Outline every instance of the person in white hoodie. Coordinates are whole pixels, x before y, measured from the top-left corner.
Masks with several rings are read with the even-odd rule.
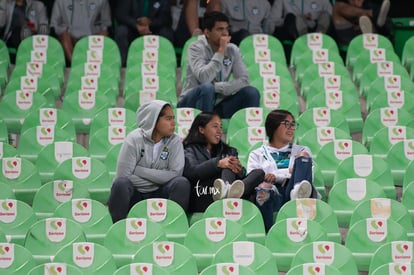
[[[261,168],[265,173],[264,182],[257,187],[256,201],[263,216],[266,230],[269,230],[273,223],[273,213],[278,210],[283,204],[292,199],[305,198],[320,198],[320,196],[312,184],[313,180],[313,165],[311,152],[308,147],[293,143],[294,134],[297,126],[293,115],[287,110],[278,109],[270,112],[267,117],[265,123],[265,128],[268,139],[268,145],[264,145],[250,152],[247,167],[247,172]]]
[[[183,146],[179,136],[174,133],[175,126],[173,109],[169,103],[161,100],[154,100],[141,106],[137,112],[137,122],[138,128],[128,134],[124,141],[119,154],[117,164],[117,173],[111,189],[108,205],[113,222],[126,218],[129,211],[135,203],[148,198],[164,198],[172,200],[176,202],[187,212],[189,202],[190,186],[189,180],[182,176],[185,162]]]

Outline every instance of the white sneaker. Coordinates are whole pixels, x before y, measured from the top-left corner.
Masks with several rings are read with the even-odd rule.
[[[228,191],[227,198],[241,198],[244,192],[244,183],[240,180],[235,180],[230,186]]]
[[[223,180],[219,178],[220,179],[216,179],[213,184],[215,190],[212,196],[214,201],[225,198],[227,194],[229,188],[229,184],[224,182]]]
[[[293,189],[291,191],[290,196],[292,200],[295,199],[306,198],[310,198],[312,191],[312,187],[308,180],[304,180],[299,183],[295,184]]]
[[[373,33],[373,28],[372,23],[369,17],[367,16],[361,16],[359,19],[359,26],[363,34],[368,33]]]
[[[383,0],[380,10],[379,15],[378,13],[377,24],[380,28],[381,27],[384,25],[387,18],[390,7],[390,1],[388,0]]]

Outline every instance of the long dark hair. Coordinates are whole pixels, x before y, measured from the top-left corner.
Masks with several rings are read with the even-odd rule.
[[[266,134],[269,140],[269,142],[272,142],[274,132],[277,130],[281,123],[283,121],[289,116],[294,117],[292,113],[286,110],[281,109],[277,109],[272,111],[268,114],[266,118],[265,125]]]
[[[196,116],[189,130],[188,134],[183,141],[184,147],[193,144],[207,145],[207,141],[204,135],[200,133],[199,128],[200,127],[204,128],[214,117],[219,117],[219,115],[215,113],[211,112],[202,112]],[[231,154],[231,152],[235,150],[228,145],[222,141],[217,144],[212,145],[211,156],[214,157],[224,153]]]

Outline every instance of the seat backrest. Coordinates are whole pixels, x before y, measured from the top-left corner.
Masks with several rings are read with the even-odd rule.
[[[332,185],[335,173],[341,161],[356,154],[368,154],[368,150],[360,143],[354,140],[344,140],[340,139],[329,142],[322,146],[316,158],[314,159],[321,169],[324,179],[325,185]]]
[[[0,198],[1,200],[6,199],[16,199],[15,195],[11,186],[4,182],[0,182],[0,190],[2,190],[2,192],[0,194]]]
[[[276,217],[275,223],[278,223],[279,221],[294,217],[304,218],[318,222],[325,230],[327,234],[328,240],[339,243],[341,243],[341,237],[337,220],[337,218],[331,206],[322,200],[314,199],[308,198],[310,199],[303,199],[291,200],[286,203],[280,208]]]
[[[350,134],[339,128],[328,126],[322,126],[320,127],[316,127],[312,128],[305,132],[301,138],[299,143],[308,147],[312,153],[313,158],[317,158],[316,157],[322,146],[329,142],[333,141],[335,139],[352,139]]]
[[[388,163],[383,159],[379,157],[373,156],[370,154],[355,154],[341,161],[338,166],[333,180],[334,185],[338,182],[344,180],[348,178],[365,178],[370,179],[378,183],[382,188],[387,197],[394,199],[396,198],[396,193],[393,175],[392,174]]]
[[[61,248],[56,254],[53,260],[57,262],[64,262],[73,265],[77,267],[86,274],[98,274],[111,275],[115,272],[117,268],[114,260],[110,251],[105,247],[99,244],[91,242],[83,242],[75,242],[71,244]]]
[[[122,144],[120,143],[110,148],[106,155],[106,157],[103,163],[107,169],[112,182],[116,175],[117,165],[118,157]]]
[[[248,267],[257,274],[277,274],[278,270],[276,261],[271,252],[268,248],[261,244],[256,242],[248,241],[237,241],[239,242],[234,242],[223,245],[216,253],[213,260],[213,264],[222,263],[236,263],[240,265]]]
[[[365,119],[364,126],[362,130],[362,143],[368,148],[370,148],[370,144],[375,134],[381,129],[388,126],[392,126],[399,125],[403,126],[408,124],[411,120],[411,115],[407,110],[399,108],[393,107],[385,107],[375,109],[370,111]]]
[[[167,239],[164,231],[161,225],[145,218],[126,218],[115,223],[109,228],[104,239],[104,246],[110,250],[115,260],[118,267],[131,263],[133,256],[138,250],[146,244],[155,242],[156,241],[166,241]]]
[[[307,109],[297,118],[297,122],[300,126],[296,130],[295,135],[299,142],[305,132],[312,128],[324,126],[329,126],[341,129],[350,134],[349,126],[344,116],[341,112],[336,110],[332,110],[326,107],[321,107],[317,108],[313,108]]]
[[[39,153],[35,164],[38,169],[39,175],[41,180],[43,184],[52,181],[54,173],[59,164],[65,160],[74,157],[89,156],[88,150],[84,147],[76,142],[66,141],[57,141],[43,147]]]
[[[375,275],[386,274],[398,273],[397,274],[407,275],[412,274],[412,270],[414,270],[414,266],[412,263],[408,263],[390,262],[392,263],[387,263],[380,266],[369,274]]]
[[[371,259],[376,251],[382,244],[398,240],[403,241],[407,241],[407,234],[404,228],[392,219],[376,218],[369,218],[359,221],[350,227],[346,238],[345,245],[351,252],[356,260],[359,271],[368,271]]]
[[[197,263],[195,258],[189,249],[185,246],[179,243],[167,241],[158,240],[158,241],[148,243],[142,246],[136,253],[133,257],[133,262],[143,262],[150,263],[157,266],[161,267],[171,274],[197,274]]]
[[[72,200],[67,201],[60,204],[56,209],[53,214],[54,217],[61,217],[74,220],[81,225],[86,236],[87,241],[102,244],[105,237],[107,231],[113,223],[108,208],[103,204],[95,200],[87,198],[72,198]]]
[[[407,173],[407,167],[410,162],[414,160],[414,139],[406,139],[393,145],[392,145],[387,154],[386,160],[389,166],[394,179],[394,184],[400,187],[403,183],[404,177]]]
[[[0,121],[0,142],[9,143],[8,134],[7,126],[3,120],[1,118]]]
[[[374,110],[379,109],[383,107],[391,107],[404,109],[410,113],[414,112],[414,95],[409,91],[386,91],[388,92],[378,94],[372,101],[367,101],[366,104],[367,111],[370,113]]]
[[[306,244],[299,249],[296,254],[292,262],[292,268],[298,265],[301,265],[305,263],[321,263],[335,267],[339,271],[343,274],[358,274],[357,265],[350,250],[343,245],[339,243],[326,241],[319,241],[315,242]]]
[[[251,126],[247,127],[241,128],[232,135],[231,137],[227,136],[228,144],[238,150],[238,157],[240,161],[243,165],[246,165],[251,148],[257,144],[262,144],[266,142],[266,135],[264,126]]]
[[[375,252],[371,260],[369,268],[369,273],[372,274],[375,270],[381,266],[386,263],[413,263],[414,259],[413,248],[413,241],[393,241],[391,242],[382,244]]]
[[[223,218],[202,218],[191,225],[184,240],[184,245],[190,250],[197,260],[198,271],[200,272],[205,268],[211,264],[217,250],[225,244],[237,241],[246,241],[247,239],[244,231],[241,225],[234,221]]]
[[[25,202],[31,205],[33,200],[34,195],[41,185],[41,183],[37,168],[28,160],[22,158],[16,157],[7,157],[0,159],[0,181],[6,183],[12,187],[17,199]]]
[[[387,126],[377,131],[373,137],[370,144],[369,150],[372,155],[377,156],[384,158],[386,157],[389,150],[393,145],[404,140],[409,139],[414,139],[414,128],[398,125],[392,126]]]
[[[35,126],[28,129],[20,135],[17,151],[19,156],[32,162],[32,163],[36,163],[39,154],[44,147],[55,142],[67,141],[72,142],[76,142],[76,135],[71,135],[63,129],[57,128],[52,125],[47,125],[43,126]]]
[[[246,37],[240,42],[239,47],[242,56],[245,56],[255,51],[255,49],[270,49],[272,53],[274,52],[273,58],[281,65],[286,66],[286,58],[283,46],[281,42],[274,36],[265,34],[253,34]],[[253,60],[248,60],[251,61]]]
[[[16,157],[17,155],[17,151],[15,147],[11,145],[6,141],[0,141],[0,159],[7,157]]]
[[[36,266],[36,263],[31,253],[24,246],[12,243],[0,242],[0,250],[1,258],[0,273],[5,274],[28,274],[30,270]]]
[[[403,191],[405,191],[408,186],[411,182],[414,182],[414,175],[411,173],[406,173],[403,179]],[[410,169],[414,169],[414,161],[411,161],[407,166],[407,171],[414,171]]]
[[[47,102],[46,98],[40,94],[36,93],[27,92],[19,91],[15,91],[5,94],[0,102],[0,109],[2,110],[0,114],[0,120],[3,120],[7,127],[8,133],[15,133],[19,134],[21,131],[22,125],[26,117],[31,115],[31,113],[36,111],[40,108],[46,106]]]
[[[414,230],[408,210],[403,204],[395,200],[386,198],[371,198],[370,200],[366,200],[357,205],[352,214],[350,221],[350,226],[360,220],[373,217],[374,218],[378,217],[382,218],[391,219],[395,221],[399,224],[405,229],[410,239],[413,235]]]
[[[247,238],[249,241],[253,241],[264,245],[265,235],[265,231],[263,219],[261,213],[257,207],[251,202],[247,200],[239,199],[233,199],[227,198],[222,200],[218,200],[209,205],[207,209],[204,211],[203,218],[222,217],[236,222],[240,224],[243,228]]]
[[[71,200],[77,198],[90,198],[90,196],[86,186],[76,181],[66,180],[55,180],[43,184],[38,190],[35,194],[33,201],[32,207],[38,219],[52,217],[57,207],[63,203]]]
[[[333,209],[338,221],[338,225],[341,227],[349,227],[349,222],[351,218],[352,214],[354,210],[362,201],[371,199],[372,198],[387,198],[382,188],[374,181],[370,179],[360,178],[347,178],[336,183],[332,188],[329,193],[328,199],[328,203]]]
[[[99,129],[105,126],[112,125],[120,125],[129,127],[135,129],[137,124],[136,119],[136,113],[131,110],[120,107],[116,107],[112,108],[109,108],[98,113],[93,119],[90,126],[90,133],[94,133]]]
[[[132,218],[144,217],[154,222],[161,224],[166,235],[168,240],[180,243],[183,243],[184,239],[189,227],[187,217],[185,212],[183,208],[177,203],[171,200],[159,198],[151,198],[149,199],[143,200],[135,204],[130,210],[127,217]]]
[[[59,249],[75,242],[82,242],[86,241],[85,235],[81,226],[75,221],[64,218],[47,218],[36,222],[29,228],[25,240],[24,245],[33,255],[37,263],[40,264],[50,262]]]
[[[313,274],[321,273],[322,274],[330,274],[335,275],[344,274],[341,272],[336,268],[331,265],[329,265],[321,263],[304,263],[299,265],[298,265],[291,268],[286,274],[289,275]]]
[[[227,134],[232,137],[239,129],[251,126],[264,126],[265,121],[268,114],[269,110],[263,108],[257,107],[252,107],[248,108],[244,108],[240,110],[233,114],[229,121],[229,124],[227,130]]]
[[[190,128],[195,118],[195,117],[202,111],[196,108],[186,107],[180,107],[174,109],[175,114],[176,118],[175,132],[178,134],[182,141],[186,136],[187,136]]]
[[[380,94],[389,91],[399,91],[404,90],[402,91],[412,92],[414,89],[414,84],[408,76],[402,75],[388,75],[390,76],[379,77],[374,80],[366,89],[364,94],[361,95],[364,97],[369,104]]]
[[[92,199],[96,200],[102,203],[107,203],[112,183],[107,170],[104,164],[100,161],[96,159],[84,156],[80,157],[74,157],[65,160],[58,165],[55,171],[53,178],[56,179],[66,179],[76,181],[86,185]]]
[[[26,234],[29,229],[32,225],[37,219],[31,206],[22,201],[17,200],[13,199],[0,199],[0,227],[6,235],[10,242],[18,244],[23,245]]]
[[[291,267],[291,263],[298,249],[305,244],[317,241],[327,240],[326,231],[318,222],[304,218],[287,218],[289,219],[284,219],[272,226],[268,232],[266,237],[265,246],[271,251],[277,262],[279,273],[280,271],[287,272]]]

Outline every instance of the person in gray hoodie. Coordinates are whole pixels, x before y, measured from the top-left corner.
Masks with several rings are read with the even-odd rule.
[[[21,41],[25,38],[33,34],[49,34],[47,11],[45,6],[41,1],[29,0],[0,0],[0,38],[5,41],[8,47],[17,48]]]
[[[175,124],[174,119],[174,113],[170,104],[161,100],[154,100],[141,106],[137,112],[137,122],[138,128],[129,133],[126,137],[119,153],[117,164],[117,173],[111,189],[108,205],[113,222],[126,218],[129,211],[135,203],[148,198],[164,198],[172,200],[176,202],[187,212],[189,202],[190,186],[189,180],[182,176],[185,162],[183,146],[179,136],[174,133]]]
[[[260,101],[260,94],[256,87],[249,86],[249,78],[246,66],[243,62],[240,51],[235,44],[230,43],[229,28],[229,20],[227,16],[220,12],[215,11],[213,12],[205,13],[203,20],[204,34],[199,36],[197,41],[193,42],[188,49],[188,64],[186,70],[186,79],[179,100],[177,107],[189,107],[196,108],[202,111],[211,112],[215,112],[222,118],[230,118],[234,113],[240,109],[248,107],[259,107]]]
[[[107,0],[56,0],[52,10],[50,24],[59,38],[64,50],[67,61],[71,61],[72,57],[73,48],[77,40],[88,35],[108,35],[108,29],[112,24],[110,7]]]

